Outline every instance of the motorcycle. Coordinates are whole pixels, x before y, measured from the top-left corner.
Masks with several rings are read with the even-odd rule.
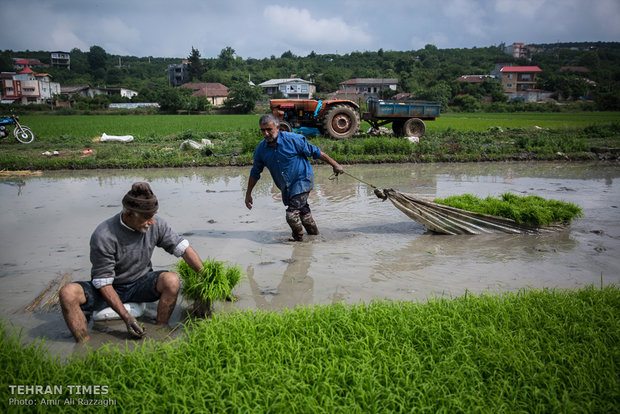
[[[0,117],[0,140],[10,135],[10,127],[13,126],[13,134],[17,141],[26,144],[31,143],[35,138],[33,133],[28,127],[24,126],[19,123],[19,117],[11,113],[11,115],[7,116]]]

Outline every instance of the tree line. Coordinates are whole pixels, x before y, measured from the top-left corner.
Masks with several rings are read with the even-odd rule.
[[[440,49],[430,44],[419,50],[401,51],[384,50],[356,52],[345,54],[319,54],[314,52],[302,57],[285,50],[279,57],[273,56],[261,59],[239,57],[231,46],[224,47],[217,57],[203,58],[198,50],[192,47],[188,54],[190,82],[218,82],[228,86],[231,94],[227,103],[229,108],[242,112],[252,111],[252,102],[261,99],[261,89],[249,87],[249,80],[257,85],[270,79],[297,77],[313,82],[317,90],[317,97],[324,98],[339,88],[339,83],[354,78],[398,78],[398,92],[410,93],[421,99],[441,101],[445,109],[477,110],[483,102],[501,104],[506,100],[501,83],[496,79],[490,78],[479,84],[455,81],[462,75],[489,74],[498,65],[539,66],[543,71],[538,77],[538,88],[554,92],[555,98],[575,102],[588,91],[595,97],[593,108],[601,110],[620,110],[620,42],[591,42],[577,44],[535,45],[538,51],[531,56],[531,60],[517,59],[504,53],[503,45],[466,49]],[[32,69],[50,73],[55,81],[64,84],[84,83],[93,86],[121,86],[139,91],[138,99],[143,102],[160,102],[165,109],[208,109],[208,102],[190,98],[192,93],[168,86],[168,64],[180,63],[182,58],[143,57],[114,55],[95,45],[85,52],[75,48],[70,51],[72,69],[50,68]],[[0,54],[0,67],[2,71],[13,71],[11,57],[37,58],[44,63],[49,63],[50,53],[43,51],[5,51]],[[582,66],[588,68],[589,73],[557,72],[561,66]]]

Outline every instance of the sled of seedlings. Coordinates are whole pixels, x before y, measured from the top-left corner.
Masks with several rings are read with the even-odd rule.
[[[174,266],[180,275],[182,286],[182,294],[185,299],[192,302],[191,308],[189,310],[189,315],[201,318],[205,318],[211,315],[214,301],[234,301],[234,297],[232,291],[243,276],[241,268],[237,266],[227,265],[225,262],[208,259],[203,262],[204,270],[199,273],[195,272],[185,261],[180,261]]]
[[[510,193],[504,193],[499,198],[489,197],[481,199],[469,194],[448,197],[443,199],[435,199],[402,193],[392,189],[386,189],[380,190],[375,188],[375,195],[384,200],[389,199],[396,207],[408,216],[434,232],[444,234],[479,234],[500,232],[518,234],[523,234],[557,230],[565,227],[575,218],[584,216],[581,208],[572,203],[555,200],[548,200],[538,196],[520,196]]]

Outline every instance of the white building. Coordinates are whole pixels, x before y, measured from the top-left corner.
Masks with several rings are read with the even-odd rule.
[[[264,88],[266,93],[270,96],[279,91],[287,98],[298,99],[311,99],[316,90],[316,86],[311,82],[298,78],[289,78],[287,79],[274,79],[264,82],[258,85]]]
[[[53,100],[55,96],[60,94],[61,89],[60,84],[51,80],[51,75],[44,73],[39,74],[33,72],[27,65],[26,68],[18,73],[6,72],[1,74],[2,88],[3,90],[2,103],[10,103],[14,102],[22,104],[34,104],[49,103]]]
[[[394,78],[355,78],[339,83],[340,91],[344,93],[355,94],[361,94],[365,95],[370,94],[375,94],[386,89],[393,91],[397,91],[398,79]]]

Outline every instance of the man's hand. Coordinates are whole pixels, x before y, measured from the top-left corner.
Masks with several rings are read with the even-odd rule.
[[[146,335],[146,331],[144,329],[138,322],[135,317],[134,317],[130,315],[126,322],[127,329],[130,335],[135,338],[142,338]]]
[[[247,208],[251,210],[253,205],[253,199],[251,195],[250,194],[246,194],[245,200],[245,204]]]
[[[343,168],[340,164],[336,163],[333,166],[333,171],[335,175],[339,175],[344,173],[344,169]]]

